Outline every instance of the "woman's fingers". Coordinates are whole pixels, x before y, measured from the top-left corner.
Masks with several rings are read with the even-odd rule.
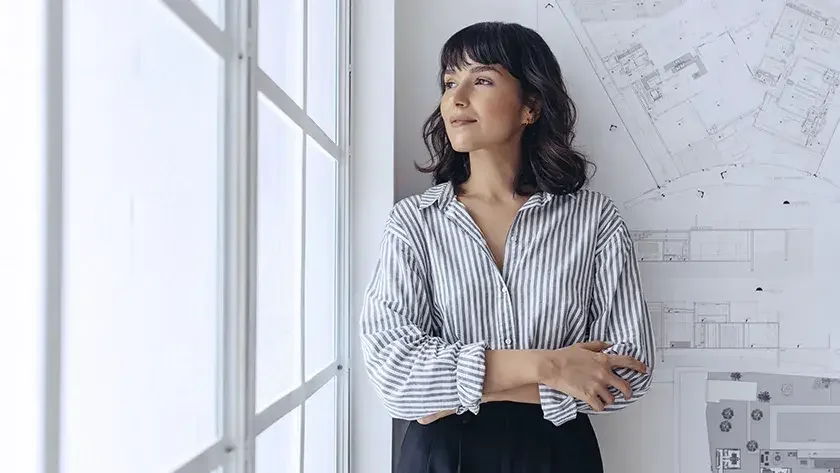
[[[621,392],[625,400],[630,400],[632,397],[632,388],[629,382],[613,374],[611,374],[609,378],[609,384],[614,387]]]
[[[609,342],[599,341],[586,341],[588,342],[583,342],[576,344],[579,347],[588,350],[598,352],[605,350],[613,344]]]
[[[437,420],[437,416],[439,415],[435,414],[419,419],[417,422],[423,425],[427,425]]]
[[[442,411],[425,417],[418,420],[418,424],[419,423],[423,425],[427,425],[439,419],[455,413],[455,410],[448,410],[446,411]]]
[[[604,405],[598,395],[585,395],[583,399],[594,411],[599,412],[603,411]]]
[[[602,386],[597,392],[598,396],[603,402],[604,406],[608,406],[614,404],[615,400],[614,396],[609,392],[609,390],[606,386]]]
[[[638,360],[630,356],[622,355],[609,355],[609,364],[611,368],[627,368],[642,373],[647,373],[647,368],[645,364]]]

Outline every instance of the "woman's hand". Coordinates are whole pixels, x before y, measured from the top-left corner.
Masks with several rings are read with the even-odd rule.
[[[455,414],[455,410],[453,409],[451,410],[447,410],[436,413],[425,417],[418,420],[418,424],[419,423],[423,425],[427,425],[432,423],[442,418],[446,417],[450,415]]]
[[[632,396],[632,391],[629,383],[615,374],[613,370],[617,368],[626,368],[643,373],[647,373],[647,367],[640,361],[629,356],[601,353],[612,344],[598,340],[575,344],[561,349],[545,352],[544,362],[540,370],[541,383],[579,399],[590,405],[594,411],[603,411],[605,407],[614,403],[616,399],[609,393],[609,386],[614,387],[623,394],[624,398],[629,400]]]

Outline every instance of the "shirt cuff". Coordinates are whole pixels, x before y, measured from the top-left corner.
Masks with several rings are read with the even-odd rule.
[[[456,365],[456,380],[459,406],[456,410],[456,414],[462,414],[468,410],[475,414],[478,414],[483,393],[483,389],[486,367],[486,345],[482,342],[463,346],[459,352]]]
[[[544,416],[544,418],[556,426],[559,426],[576,418],[577,414],[577,408],[575,400],[573,397],[542,384],[540,384],[539,389],[540,401]]]

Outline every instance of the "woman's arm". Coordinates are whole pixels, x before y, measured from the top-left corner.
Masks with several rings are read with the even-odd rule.
[[[620,409],[634,402],[646,394],[650,387],[655,361],[655,344],[648,306],[645,299],[634,245],[629,230],[614,205],[609,205],[605,220],[613,224],[605,229],[605,239],[596,258],[596,269],[592,302],[590,308],[590,335],[596,339],[611,340],[614,344],[604,351],[608,354],[629,356],[644,363],[648,370],[641,372],[625,368],[615,370],[616,375],[628,382],[632,390],[632,397],[626,398],[613,390],[611,394],[616,397],[613,405],[604,409],[615,410]],[[579,410],[591,412],[586,405],[578,403]]]
[[[591,338],[597,340],[610,340],[613,344],[604,350],[604,354],[630,357],[640,361],[646,366],[645,370],[616,367],[613,371],[631,390],[630,396],[621,393],[613,387],[609,387],[609,393],[602,396],[600,406],[596,398],[594,406],[543,385],[539,387],[546,418],[558,425],[573,418],[577,411],[588,413],[607,412],[621,409],[641,398],[649,391],[655,359],[655,348],[652,326],[644,295],[633,243],[629,230],[614,205],[610,203],[604,211],[596,247],[595,266],[592,299],[589,311],[589,333]]]
[[[538,383],[529,384],[503,391],[487,394],[483,398],[483,402],[495,402],[506,401],[531,404],[540,404],[539,387]]]
[[[460,413],[469,410],[477,412],[484,394],[500,392],[538,382],[541,353],[535,350],[488,350],[484,343],[448,343],[432,334],[431,303],[427,290],[425,274],[407,235],[393,220],[389,220],[382,243],[380,258],[365,296],[361,319],[361,339],[365,365],[372,384],[393,418],[415,420],[450,410]]]

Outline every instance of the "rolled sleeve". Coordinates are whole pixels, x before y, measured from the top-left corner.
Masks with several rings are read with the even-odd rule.
[[[478,412],[483,392],[486,343],[465,344],[460,342],[450,343],[435,335],[426,275],[407,237],[393,221],[389,221],[381,246],[380,257],[364,298],[360,324],[362,351],[367,372],[374,388],[392,417],[407,420],[415,420],[446,410]]]
[[[539,388],[540,402],[542,407],[544,418],[556,426],[559,426],[576,418],[578,409],[574,398],[566,394],[551,388],[540,383]]]
[[[474,413],[478,413],[482,397],[486,366],[486,346],[482,344],[473,344],[463,346],[458,355],[456,371],[456,380],[458,396],[460,406],[456,409],[456,413],[460,414],[468,410]]]

